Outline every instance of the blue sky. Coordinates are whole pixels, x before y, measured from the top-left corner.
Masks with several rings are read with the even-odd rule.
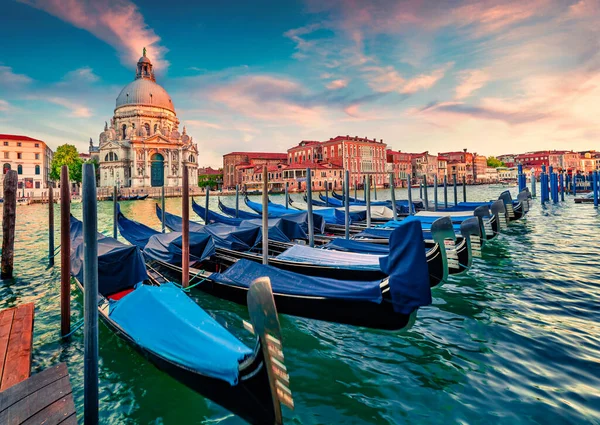
[[[0,132],[23,134],[45,140],[53,147],[70,142],[85,151],[90,137],[97,143],[98,134],[112,115],[117,94],[134,76],[135,64],[145,46],[157,72],[157,82],[169,90],[180,119],[201,149],[200,163],[217,167],[223,154],[235,150],[283,151],[302,140],[322,140],[345,134],[382,139],[392,148],[412,152],[468,149],[487,155],[544,149],[600,149],[600,124],[596,114],[600,103],[600,8],[598,0],[464,1],[364,1],[340,0],[195,2],[171,1],[89,0],[3,0],[0,22],[5,42],[0,44]]]

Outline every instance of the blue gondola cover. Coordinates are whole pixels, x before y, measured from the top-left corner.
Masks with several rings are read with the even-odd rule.
[[[252,354],[252,350],[237,339],[203,310],[187,295],[171,282],[157,287],[142,285],[126,296],[112,305],[109,315],[119,326],[141,346],[163,357],[204,375],[225,381],[233,385],[237,384],[239,375],[238,371],[239,363]]]
[[[335,268],[341,268],[347,270],[372,270],[379,271],[379,256],[376,255],[350,252],[343,252],[313,248],[303,245],[294,245],[276,257],[276,259],[316,265],[324,265]]]
[[[381,268],[389,277],[390,290],[395,309],[398,312],[409,314],[420,306],[428,305],[432,302],[428,268],[421,226],[419,222],[413,221],[404,223],[392,232],[390,239],[390,256],[382,257],[380,261]]]
[[[112,238],[105,237],[99,234],[98,241],[98,289],[101,294],[108,295],[133,287],[148,278],[143,257],[138,247],[123,244]],[[84,276],[84,247],[80,221],[71,217],[71,240],[72,244],[71,261],[71,272],[85,287]]]
[[[379,280],[375,281],[359,282],[307,276],[279,269],[274,267],[253,262],[245,259],[241,259],[223,273],[213,273],[210,279],[224,284],[248,288],[255,278],[266,276],[270,278],[272,287],[274,293],[293,295],[324,297],[345,300],[359,300],[380,303],[382,299]]]
[[[341,251],[380,255],[387,255],[389,252],[389,245],[385,244],[381,244],[364,242],[348,239],[348,240],[341,238],[337,238],[323,246],[326,249]]]
[[[171,232],[167,233],[157,233],[150,237],[144,248],[144,254],[154,259],[178,266],[182,265],[182,234],[179,232]],[[205,233],[190,232],[189,237],[190,261],[202,261],[214,255],[215,251],[215,244],[212,237]]]

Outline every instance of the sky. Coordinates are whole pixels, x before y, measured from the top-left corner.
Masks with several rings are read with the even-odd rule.
[[[135,76],[135,65],[144,47],[153,62],[158,81],[170,94],[179,118],[200,149],[200,165],[221,166],[223,154],[233,151],[283,151],[303,140],[327,140],[340,134],[381,139],[391,148],[407,152],[440,152],[465,149],[489,156],[543,149],[600,149],[600,0],[397,1],[377,0],[230,1],[32,0],[0,0],[2,37],[0,45],[0,133],[20,134],[44,140],[53,148],[68,142],[86,152],[90,137],[97,144],[99,134],[113,115],[117,95]]]

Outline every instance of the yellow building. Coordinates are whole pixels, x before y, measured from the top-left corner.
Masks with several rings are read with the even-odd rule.
[[[20,135],[0,134],[0,159],[2,162],[3,176],[9,170],[15,170],[18,174],[18,188],[25,191],[25,196],[34,196],[43,189],[47,189],[49,180],[50,166],[53,154],[52,150],[43,141]],[[3,178],[0,185],[3,185]]]

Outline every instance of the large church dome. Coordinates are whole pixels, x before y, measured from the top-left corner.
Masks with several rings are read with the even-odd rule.
[[[137,105],[158,107],[166,109],[175,113],[173,102],[165,89],[156,83],[151,61],[146,56],[144,48],[144,54],[137,63],[136,79],[124,87],[116,99],[116,109],[124,106]]]
[[[165,89],[155,82],[149,79],[143,78],[139,78],[130,83],[123,88],[116,100],[116,109],[122,106],[135,105],[139,105],[159,107],[175,112],[173,102]]]

